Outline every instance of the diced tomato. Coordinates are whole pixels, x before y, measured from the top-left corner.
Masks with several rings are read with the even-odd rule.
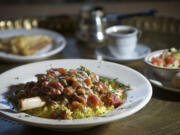
[[[168,56],[165,61],[166,61],[167,66],[169,64],[173,64],[175,60],[176,59],[172,56]]]
[[[100,84],[102,83],[99,82],[95,83],[96,85],[100,86]]]
[[[70,86],[68,86],[68,87],[64,89],[63,93],[68,96],[72,96],[75,92],[75,89]]]
[[[160,64],[165,65],[165,61],[163,59],[159,58],[152,58],[152,64],[155,65],[162,65]]]
[[[53,119],[59,118],[58,117],[60,110],[56,110],[52,112],[51,117]]]
[[[70,81],[71,79],[71,77],[69,76],[65,76],[66,81]]]
[[[78,109],[79,108],[80,110],[81,106],[80,103],[76,101],[73,101],[71,105],[72,105],[73,109]]]
[[[86,105],[86,100],[84,96],[80,95],[81,96],[77,95],[75,96],[76,100],[85,105]]]
[[[100,99],[99,99],[94,95],[89,95],[88,98],[88,104],[93,106],[94,107],[103,105],[102,104],[102,103]]]
[[[110,101],[112,105],[114,105],[115,108],[122,104],[123,103],[122,99],[119,98],[118,95],[114,94],[111,94],[109,98]]]
[[[78,81],[76,77],[71,77],[71,81],[76,82],[74,81]]]
[[[69,119],[69,115],[67,115],[66,111],[62,111],[62,110],[57,109],[51,114],[51,118],[54,119]]]
[[[72,88],[78,89],[76,88],[81,87],[81,83],[77,81],[73,81],[72,86],[74,87]]]
[[[83,86],[79,86],[75,89],[85,89]]]
[[[107,90],[108,89],[106,85],[105,84],[101,84],[103,88],[103,89]]]
[[[48,85],[52,87],[61,91],[63,91],[63,87],[61,83],[57,82],[50,82]]]
[[[64,74],[68,71],[66,69],[62,68],[56,68],[57,69],[54,69],[62,74]]]
[[[88,77],[85,81],[85,83],[89,86],[91,83],[91,81]]]
[[[71,81],[72,82],[77,81],[77,78],[76,77],[72,77],[67,75],[68,76],[65,76],[66,81],[69,81],[67,82]]]
[[[106,85],[100,82],[97,82],[96,85],[100,86],[104,89],[106,89],[104,90],[108,89]]]
[[[45,94],[47,94],[47,95],[55,97],[61,95],[62,94],[61,91],[54,88],[49,88],[45,89]],[[43,90],[43,92],[44,92],[44,91]],[[46,93],[46,91],[47,91],[47,92]]]

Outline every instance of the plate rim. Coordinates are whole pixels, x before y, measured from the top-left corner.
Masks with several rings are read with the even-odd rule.
[[[120,115],[111,116],[108,119],[107,117],[102,120],[98,121],[98,120],[86,123],[74,123],[70,124],[68,123],[64,124],[58,123],[60,124],[53,123],[55,124],[51,123],[47,124],[48,123],[43,123],[38,121],[34,122],[28,121],[27,119],[23,119],[9,116],[4,112],[0,110],[0,114],[7,115],[4,117],[8,117],[6,118],[11,119],[28,125],[32,125],[40,127],[58,128],[69,128],[67,127],[66,127],[67,125],[71,127],[68,127],[70,128],[74,126],[87,126],[89,127],[90,125],[93,126],[107,123],[118,120],[131,115],[142,109],[144,107],[145,107],[150,100],[152,96],[152,87],[150,83],[146,77],[144,75],[133,69],[123,65],[111,62],[103,61],[104,62],[108,64],[112,64],[116,66],[121,66],[119,67],[126,68],[131,72],[133,72],[139,76],[146,82],[148,89],[147,97],[137,106],[135,106],[135,108],[127,113],[126,115],[118,117],[116,117]],[[32,65],[39,63],[44,63],[60,61],[75,61],[73,60],[80,61],[87,61],[98,62],[98,60],[90,59],[63,59],[59,60],[57,59],[55,60],[50,60],[38,62],[36,62],[28,64],[24,64],[24,65],[13,68],[2,73],[0,75],[6,74],[7,72],[15,70],[21,67]],[[34,117],[33,115],[32,117]]]
[[[5,56],[1,55],[0,54],[0,59],[3,60],[5,60],[15,62],[27,62],[40,60],[54,55],[57,54],[57,53],[62,51],[66,46],[67,42],[65,38],[62,34],[55,31],[49,30],[50,29],[38,28],[33,28],[29,30],[24,28],[18,28],[14,29],[10,29],[4,30],[0,30],[0,34],[2,32],[20,31],[24,31],[24,33],[31,31],[39,31],[51,33],[57,35],[59,36],[57,37],[60,37],[62,41],[61,45],[59,45],[59,47],[46,53],[44,56],[44,54],[38,55],[23,56],[11,54],[4,52],[0,52],[1,53],[5,53]],[[16,57],[13,57],[14,56]]]

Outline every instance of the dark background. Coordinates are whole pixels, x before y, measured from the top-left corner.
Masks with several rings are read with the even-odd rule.
[[[114,12],[119,13],[129,13],[142,11],[152,9],[157,9],[158,11],[158,16],[180,18],[180,0],[0,0],[0,19],[15,17],[44,16],[54,15],[65,14],[78,14],[81,8],[85,5],[90,5],[90,4],[94,5],[103,6],[105,10],[106,13]]]
[[[176,2],[180,1],[180,0],[0,0],[0,4],[52,4],[50,5],[57,4],[75,4],[79,3],[94,2],[92,3],[101,2]]]

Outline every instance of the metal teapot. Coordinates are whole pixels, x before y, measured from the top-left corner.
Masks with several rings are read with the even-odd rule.
[[[103,42],[105,38],[104,35],[104,29],[105,29],[107,24],[106,22],[106,18],[104,18],[104,13],[102,8],[98,7],[93,8],[91,7],[84,7],[80,12],[79,18],[80,22],[79,24],[77,36],[79,40],[87,42]]]
[[[88,43],[92,43],[91,46],[96,46],[97,44],[95,43],[103,43],[105,39],[105,35],[104,32],[106,27],[110,25],[117,24],[119,25],[122,19],[135,16],[153,15],[158,11],[154,10],[148,10],[140,12],[125,14],[115,13],[107,14],[105,15],[102,7],[98,7],[86,6],[81,9],[79,16],[79,25],[77,35],[78,40],[81,41]]]

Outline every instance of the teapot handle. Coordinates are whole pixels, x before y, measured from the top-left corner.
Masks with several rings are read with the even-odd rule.
[[[146,16],[155,15],[158,11],[155,9],[151,9],[153,10],[147,10],[139,12],[133,13],[124,14],[118,13],[113,13],[107,14],[104,16],[108,19],[107,20],[111,22],[112,21],[120,21],[125,18],[136,16]]]

